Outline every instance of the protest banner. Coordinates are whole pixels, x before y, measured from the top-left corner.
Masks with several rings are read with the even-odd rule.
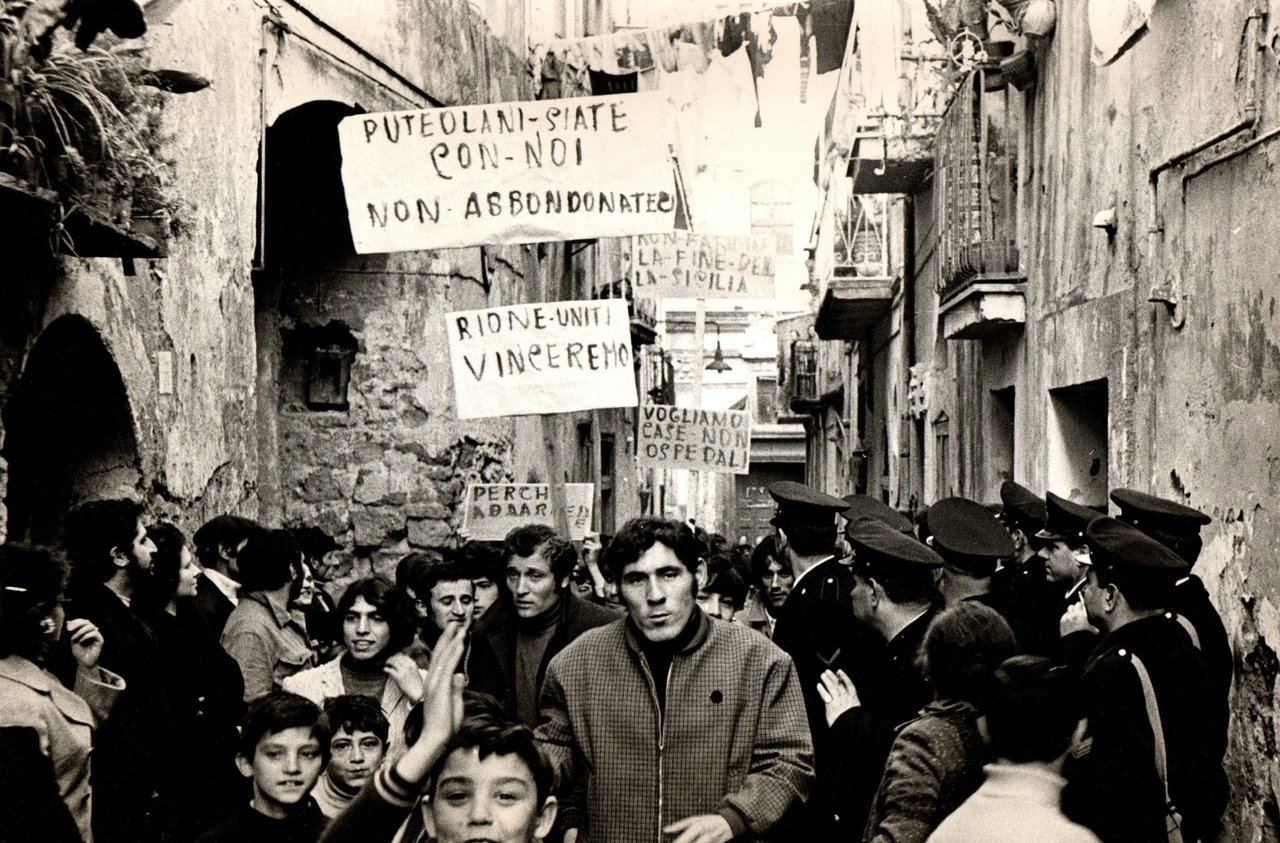
[[[562,413],[588,409],[637,406],[637,398],[627,305],[624,299],[535,303],[447,313],[446,321],[458,419],[534,414]]]
[[[465,491],[463,522],[459,532],[468,539],[482,541],[502,541],[514,527],[535,523],[557,528],[555,507],[549,484],[541,483],[522,484],[468,484]],[[565,512],[569,538],[580,541],[591,528],[595,485],[590,483],[564,483]]]
[[[663,99],[656,92],[353,115],[339,122],[343,185],[355,249],[360,254],[492,244],[525,243],[672,231],[676,202],[673,170],[664,133]]]
[[[627,276],[637,297],[728,298],[773,298],[774,292],[776,242],[768,236],[728,237],[674,231],[665,233],[634,236],[630,242],[630,263]]]
[[[750,466],[750,414],[745,411],[704,409],[663,405],[643,405],[640,409],[639,437],[637,443],[637,458],[640,466],[691,469],[716,473],[747,474]]]

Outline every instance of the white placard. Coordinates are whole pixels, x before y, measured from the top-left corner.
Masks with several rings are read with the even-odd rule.
[[[659,93],[643,93],[352,115],[338,124],[342,158],[342,177],[355,249],[360,254],[496,244],[525,243],[672,231],[676,204],[673,170],[663,129],[664,105]]]
[[[642,405],[640,409],[637,459],[640,466],[691,469],[714,473],[745,474],[750,470],[750,414],[744,411],[704,409],[663,405]]]
[[[535,303],[447,313],[446,321],[458,419],[536,414],[562,413],[591,409],[636,406],[637,396],[627,305],[624,299]]]
[[[464,512],[461,534],[469,539],[481,541],[502,541],[513,528],[535,523],[557,528],[549,484],[468,484],[465,491]],[[564,485],[567,522],[571,540],[582,540],[591,527],[594,498],[594,483],[570,483]]]
[[[774,298],[776,242],[768,236],[733,237],[698,234],[685,231],[673,231],[660,234],[634,236],[630,242],[630,263],[627,273],[636,297],[723,298]]]

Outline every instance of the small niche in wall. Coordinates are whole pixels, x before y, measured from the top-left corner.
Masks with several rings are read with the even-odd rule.
[[[347,410],[349,406],[348,396],[352,363],[356,355],[358,343],[345,324],[335,321],[323,326],[301,325],[283,332],[286,358],[291,358],[305,365],[297,367],[287,366],[302,375],[302,396],[307,409],[319,411]]]

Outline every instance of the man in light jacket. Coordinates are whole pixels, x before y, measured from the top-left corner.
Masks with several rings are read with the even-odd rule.
[[[536,733],[556,769],[566,843],[589,840],[613,843],[723,843],[732,839],[764,839],[792,805],[808,797],[813,778],[812,747],[803,698],[791,657],[762,636],[738,625],[712,622],[696,605],[695,596],[706,575],[696,540],[686,526],[655,518],[636,518],[624,526],[603,554],[602,567],[619,586],[627,617],[584,633],[550,662],[541,698],[542,722]]]

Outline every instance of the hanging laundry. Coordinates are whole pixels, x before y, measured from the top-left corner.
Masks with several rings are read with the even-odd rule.
[[[852,20],[853,0],[814,0],[809,13],[816,41],[817,61],[817,72],[821,74],[837,69],[841,66]]]

